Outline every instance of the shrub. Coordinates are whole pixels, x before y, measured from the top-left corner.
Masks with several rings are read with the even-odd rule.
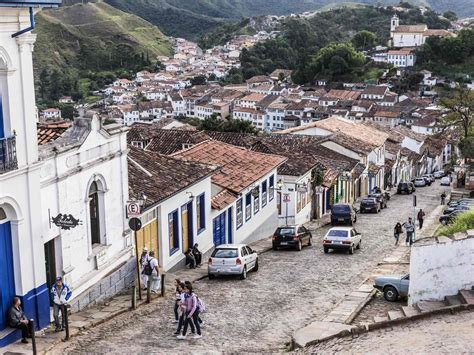
[[[472,210],[461,214],[455,219],[454,223],[443,227],[438,230],[437,235],[440,236],[449,236],[459,232],[464,232],[470,229],[474,229],[474,211]]]

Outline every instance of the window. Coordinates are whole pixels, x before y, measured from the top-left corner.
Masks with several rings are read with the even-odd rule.
[[[237,229],[241,227],[243,224],[243,203],[242,198],[236,201],[236,227]]]
[[[274,175],[271,175],[269,178],[269,187],[270,191],[269,196],[269,201],[272,201],[274,197]]]
[[[260,207],[260,192],[257,186],[257,191],[255,192],[254,201],[254,214],[255,214],[259,211]]]
[[[197,215],[197,233],[199,234],[204,231],[206,227],[205,204],[205,194],[203,193],[197,197],[197,209],[196,207]]]
[[[267,180],[263,181],[261,186],[262,190],[262,208],[267,204]]]
[[[251,217],[251,212],[252,214],[251,207],[251,198],[252,196],[250,192],[246,194],[245,199],[245,217],[246,221],[250,219]]]
[[[178,226],[179,222],[178,218],[178,210],[176,210],[168,214],[169,239],[169,245],[170,255],[172,255],[177,251],[179,250],[179,231]]]
[[[93,246],[101,243],[101,216],[100,199],[98,183],[95,180],[90,186],[88,194],[89,200],[89,215],[91,238],[91,243]]]
[[[241,255],[243,256],[247,256],[248,254],[248,252],[246,248],[244,247],[242,247],[241,251]]]

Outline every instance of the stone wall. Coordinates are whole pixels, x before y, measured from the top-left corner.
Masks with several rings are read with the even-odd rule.
[[[453,295],[457,294],[459,290],[466,289],[470,289],[474,284],[474,237],[467,236],[454,238],[441,237],[422,239],[416,242],[411,250],[410,273],[409,304],[414,304],[420,301],[439,300],[444,300],[445,296]]]
[[[71,303],[71,311],[76,312],[81,311],[89,307],[102,303],[108,299],[130,287],[136,282],[136,259],[133,257],[105,277],[87,290],[79,295],[75,295]]]

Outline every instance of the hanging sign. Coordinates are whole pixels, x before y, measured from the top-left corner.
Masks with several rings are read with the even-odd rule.
[[[63,214],[59,213],[56,217],[51,217],[51,222],[58,227],[64,230],[69,230],[78,226],[78,225],[82,225],[82,221],[73,217],[71,214]]]

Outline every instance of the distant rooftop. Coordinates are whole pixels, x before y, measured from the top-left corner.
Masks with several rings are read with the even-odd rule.
[[[0,0],[0,7],[58,7],[62,2],[62,0]]]

